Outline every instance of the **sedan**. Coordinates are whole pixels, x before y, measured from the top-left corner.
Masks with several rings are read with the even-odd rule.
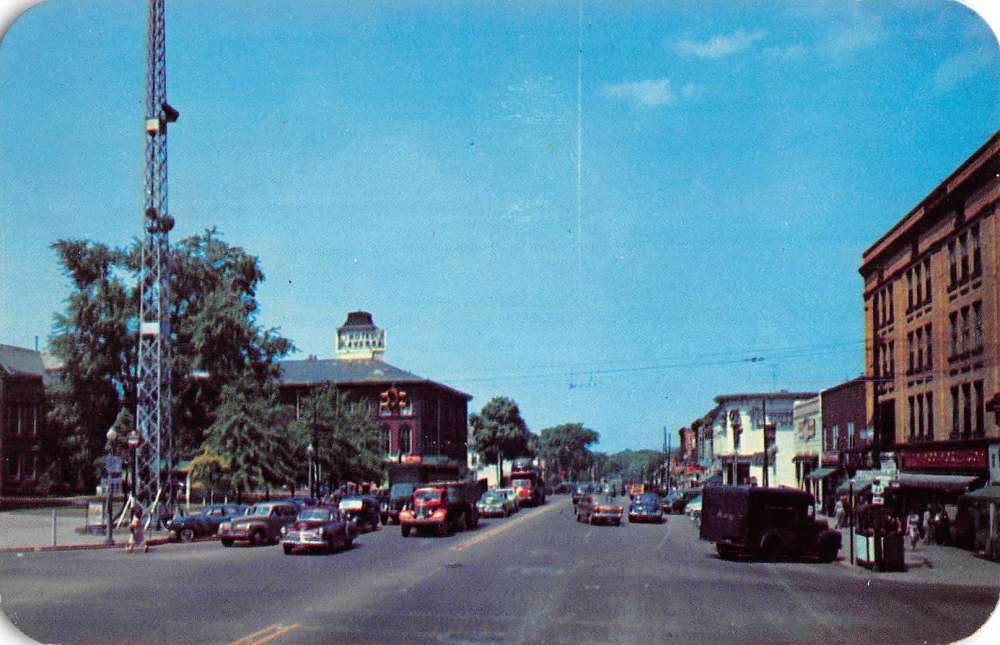
[[[352,522],[357,530],[375,531],[380,527],[381,511],[379,501],[375,496],[360,496],[344,497],[339,504],[339,509],[346,519]]]
[[[634,496],[629,508],[628,516],[631,523],[651,521],[658,523],[663,523],[665,519],[663,513],[662,502],[658,495],[651,493],[644,493]]]
[[[215,535],[221,523],[243,515],[247,509],[243,506],[232,504],[218,504],[205,507],[200,513],[183,516],[176,515],[166,523],[171,541],[189,542],[197,538]]]
[[[331,553],[336,547],[349,548],[353,545],[354,533],[352,523],[343,516],[340,511],[326,507],[312,507],[301,510],[293,524],[283,527],[281,531],[281,542],[284,553],[289,554],[296,550],[304,550],[321,549]]]
[[[488,491],[482,495],[477,504],[477,508],[480,516],[485,517],[497,516],[502,517],[508,517],[511,513],[506,496],[494,491]]]
[[[499,488],[495,491],[506,496],[509,513],[517,513],[520,509],[520,499],[513,488],[508,487],[506,488]]]
[[[585,495],[580,500],[577,506],[576,521],[581,522],[586,522],[592,525],[596,523],[606,523],[621,526],[624,509],[621,504],[617,503],[614,497],[607,495]]]

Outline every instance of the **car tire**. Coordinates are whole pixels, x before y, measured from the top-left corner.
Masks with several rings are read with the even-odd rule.
[[[283,550],[285,555],[291,555],[293,551],[293,547],[290,545],[283,545]]]
[[[410,536],[411,531],[411,527],[402,524],[401,529],[401,533],[402,537],[406,538]]]
[[[451,532],[451,528],[448,522],[446,521],[438,525],[437,530],[437,537],[444,537],[448,536]]]
[[[263,546],[268,542],[267,537],[264,531],[258,529],[254,531],[251,535],[251,543],[255,546]]]
[[[762,545],[761,554],[764,560],[770,562],[776,562],[780,556],[781,548],[780,539],[773,535],[766,538],[765,539]]]
[[[230,547],[234,544],[232,539],[222,538],[221,543],[223,547]]]
[[[195,536],[194,530],[191,528],[183,528],[178,532],[178,537],[181,542],[191,542],[194,540]]]

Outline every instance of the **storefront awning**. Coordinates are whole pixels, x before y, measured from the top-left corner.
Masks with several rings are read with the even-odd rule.
[[[963,492],[979,478],[975,476],[951,475],[922,474],[901,472],[896,476],[900,487],[913,489],[938,490],[952,492]]]
[[[856,477],[854,480],[853,489],[854,494],[858,494],[871,488],[872,483],[872,479],[860,479]],[[850,493],[851,480],[846,480],[838,486],[836,493],[838,495],[846,495]]]
[[[960,496],[960,501],[979,502],[1000,502],[1000,485],[992,484],[975,490]]]
[[[831,468],[819,468],[813,471],[807,475],[807,479],[816,481],[824,479],[832,475],[837,472],[840,468]]]

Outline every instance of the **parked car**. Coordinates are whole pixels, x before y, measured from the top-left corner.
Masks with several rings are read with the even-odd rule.
[[[624,509],[613,496],[600,494],[582,496],[577,506],[576,521],[590,524],[601,523],[610,523],[621,526]]]
[[[629,508],[628,516],[630,523],[653,521],[651,522],[662,523],[665,521],[660,497],[653,493],[642,493],[634,496]]]
[[[339,510],[324,506],[306,508],[299,512],[293,523],[281,528],[281,544],[285,554],[290,554],[297,550],[321,549],[331,552],[336,548],[351,548],[355,534],[352,523]]]
[[[511,513],[508,500],[506,496],[496,491],[486,491],[477,502],[477,508],[480,516],[485,517],[497,516],[502,517],[508,517]]]
[[[250,542],[255,545],[277,544],[279,540],[281,527],[291,523],[295,520],[299,510],[295,504],[285,501],[280,502],[262,502],[250,507],[244,515],[221,523],[218,531],[222,545],[229,548],[236,541]]]
[[[377,530],[380,524],[381,515],[379,502],[377,498],[369,495],[363,496],[351,496],[342,498],[339,504],[339,509],[346,519],[352,523],[357,530],[372,531]]]
[[[495,491],[504,495],[505,495],[510,513],[517,513],[520,509],[520,500],[515,490],[509,486],[505,488],[499,488]]]
[[[671,509],[671,513],[683,514],[689,501],[696,497],[701,495],[701,488],[693,488],[684,491],[681,495],[672,502]]]
[[[199,513],[184,516],[175,515],[166,525],[171,541],[189,542],[197,538],[215,535],[221,523],[243,515],[246,511],[245,506],[233,504],[214,504],[206,507]]]

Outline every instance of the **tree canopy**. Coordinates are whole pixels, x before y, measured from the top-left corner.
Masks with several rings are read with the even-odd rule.
[[[599,433],[584,427],[583,423],[567,423],[557,426],[544,429],[540,432],[540,451],[549,465],[551,471],[557,474],[562,474],[569,479],[577,479],[590,468],[593,462],[593,455],[588,448],[599,440]]]
[[[532,440],[531,435],[516,403],[507,397],[495,397],[484,405],[480,412],[470,414],[470,424],[473,430],[472,447],[486,464],[496,464],[498,468],[498,482],[502,477],[502,459],[512,459],[531,455]]]
[[[65,310],[55,316],[49,347],[64,365],[50,393],[49,424],[57,470],[49,475],[69,488],[82,489],[92,486],[99,474],[94,462],[103,450],[104,436],[120,409],[136,409],[140,242],[118,249],[92,240],[60,240],[52,245],[64,274],[71,280]],[[178,459],[198,453],[205,439],[205,431],[220,418],[224,388],[245,378],[264,386],[277,377],[277,360],[294,349],[292,343],[273,329],[263,329],[257,322],[256,290],[265,278],[257,258],[223,241],[213,228],[172,245],[170,266],[171,292],[169,314],[173,340],[172,374],[174,441]],[[207,379],[194,377],[207,371]]]

